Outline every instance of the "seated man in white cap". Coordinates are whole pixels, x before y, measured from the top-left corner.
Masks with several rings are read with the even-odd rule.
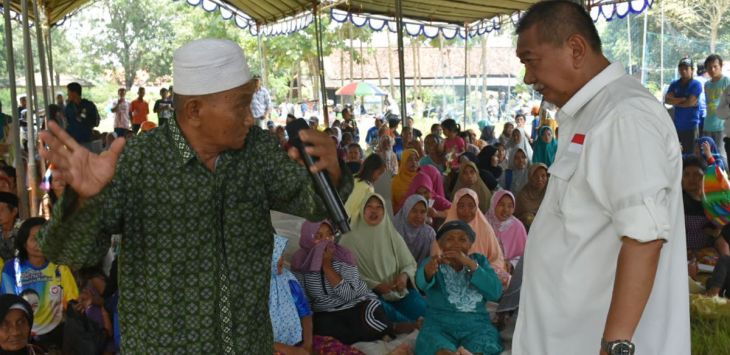
[[[273,350],[272,328],[268,318],[270,264],[274,230],[270,218],[270,208],[314,220],[326,219],[326,211],[305,168],[294,160],[299,158],[294,148],[288,155],[280,149],[276,137],[255,126],[250,106],[255,88],[242,49],[231,41],[204,39],[194,41],[178,49],[174,54],[175,118],[159,128],[136,138],[125,147],[123,139],[117,139],[104,155],[90,154],[53,123],[41,136],[47,147],[41,155],[56,165],[69,187],[57,205],[53,218],[36,238],[48,259],[74,267],[97,264],[109,248],[111,234],[121,233],[123,241],[119,256],[120,313],[122,352],[130,354],[271,354]],[[327,135],[307,129],[300,134],[301,140],[312,145],[307,152],[320,158],[313,170],[327,170],[344,200],[352,189],[352,178],[338,161],[334,142]]]

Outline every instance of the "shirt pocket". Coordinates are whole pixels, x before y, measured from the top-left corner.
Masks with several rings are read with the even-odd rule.
[[[555,202],[552,205],[555,210],[555,212],[562,215],[564,210],[564,204],[569,184],[578,167],[579,159],[579,154],[571,152],[567,152],[553,163],[548,170],[550,177],[550,183],[551,189],[550,193],[551,197],[550,200]]]

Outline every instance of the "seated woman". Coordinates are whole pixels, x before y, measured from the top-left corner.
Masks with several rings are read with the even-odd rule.
[[[486,256],[495,271],[506,286],[510,278],[504,259],[503,253],[493,229],[486,219],[484,215],[478,207],[479,200],[477,194],[472,190],[465,188],[460,190],[455,194],[454,203],[448,213],[446,222],[457,220],[467,223],[476,234],[475,242],[471,246],[470,253],[478,253]],[[442,253],[437,243],[432,251],[432,255],[438,255]]]
[[[689,156],[683,159],[683,169],[681,185],[683,192],[683,199],[685,223],[686,241],[689,259],[695,258],[700,262],[706,264],[715,264],[718,254],[725,255],[730,255],[730,248],[723,238],[720,238],[720,229],[707,218],[702,202],[703,194],[703,182],[705,171],[704,163],[695,156]]]
[[[522,148],[516,148],[510,157],[510,166],[502,175],[499,180],[499,185],[515,194],[516,194],[528,183],[529,167],[529,159]]]
[[[340,244],[353,252],[357,256],[359,274],[369,288],[374,290],[380,298],[389,319],[394,322],[415,321],[425,313],[425,302],[414,286],[413,278],[417,269],[417,265],[405,242],[393,225],[385,212],[384,200],[380,195],[371,194],[363,202],[360,216],[351,222],[352,231],[342,237]]]
[[[715,142],[712,138],[707,136],[704,136],[697,139],[694,149],[694,155],[701,159],[705,159],[708,155],[712,157],[715,161],[715,162],[723,171],[727,172],[727,163],[726,161],[719,152]],[[706,150],[709,154],[705,153]],[[705,161],[709,164],[709,161]]]
[[[0,297],[0,354],[29,355],[40,355],[45,353],[43,350],[29,343],[31,336],[31,329],[33,325],[33,311],[30,304],[21,297],[13,294],[5,294]]]
[[[510,263],[513,269],[522,257],[524,253],[527,237],[527,233],[521,222],[512,215],[515,209],[515,198],[512,193],[506,190],[500,190],[494,194],[491,203],[491,207],[487,215],[487,219],[494,229],[503,251],[505,259]]]
[[[435,185],[432,181],[428,174],[422,170],[426,167],[421,167],[422,171],[418,173],[412,182],[406,195],[409,197],[416,194],[420,195],[426,199],[428,207],[428,224],[432,224],[434,223],[433,219],[442,219],[446,217],[446,212],[451,206],[451,202],[444,197],[437,194],[434,189]]]
[[[381,304],[377,297],[360,277],[355,258],[347,248],[334,243],[333,228],[327,220],[322,222],[306,222],[302,225],[299,250],[293,255],[291,264],[293,272],[303,287],[314,311],[314,334],[333,337],[346,344],[350,344],[362,341],[372,341],[380,339],[385,335],[393,335],[398,332],[410,330],[405,323],[396,325],[389,321]]]
[[[32,330],[33,342],[47,350],[55,349],[62,350],[63,316],[69,301],[78,298],[79,294],[75,279],[68,267],[48,261],[41,251],[36,241],[36,235],[46,220],[41,217],[33,217],[23,222],[18,232],[15,242],[18,253],[17,257],[7,262],[3,268],[0,289],[0,293],[4,294],[27,295],[33,302],[29,301],[34,311],[34,320]]]
[[[413,149],[406,149],[403,152],[399,168],[399,173],[393,177],[392,184],[392,193],[391,197],[393,205],[393,210],[396,214],[400,209],[405,201],[408,188],[418,172],[419,168],[418,162],[419,158],[417,151]]]
[[[446,160],[443,145],[443,140],[441,137],[434,134],[428,134],[424,140],[424,148],[425,154],[419,162],[420,167],[429,166],[433,166],[442,174],[445,170]]]
[[[369,194],[374,192],[374,184],[386,170],[385,162],[383,160],[378,154],[370,154],[364,161],[359,172],[355,175],[353,190],[345,202],[344,206],[347,213],[350,218],[354,218],[358,211],[363,199]]]
[[[456,184],[452,192],[453,200],[455,203],[456,199],[456,192],[464,188],[472,190],[477,194],[479,203],[480,210],[485,212],[489,209],[492,196],[492,193],[480,176],[478,167],[472,162],[467,160],[462,162],[460,168]]]
[[[288,239],[275,235],[271,269],[269,309],[274,339],[274,354],[288,355],[293,354],[330,353],[354,355],[361,353],[330,337],[313,336],[312,321],[312,312],[302,289],[296,278],[284,267],[283,255]]]
[[[445,223],[439,230],[437,237],[438,243],[444,254],[427,258],[419,267],[416,278],[417,286],[425,292],[427,300],[427,310],[423,326],[416,341],[416,354],[432,355],[459,354],[468,353],[488,355],[500,354],[502,350],[498,331],[491,323],[490,316],[486,309],[486,302],[496,301],[501,297],[502,284],[485,256],[478,253],[469,253],[476,238],[476,234],[468,224],[458,220]]]
[[[558,144],[552,129],[548,126],[544,126],[539,129],[539,137],[535,144],[532,160],[533,163],[542,163],[549,167],[551,166],[554,161],[557,150]]]
[[[479,170],[485,171],[492,175],[493,179],[500,179],[503,174],[504,170],[509,166],[509,160],[505,159],[504,161],[505,167],[501,166],[500,154],[502,154],[499,149],[493,146],[487,146],[479,153],[478,157],[478,161],[476,164]]]
[[[435,240],[436,233],[432,227],[426,223],[428,210],[428,202],[424,197],[419,194],[415,194],[408,197],[402,209],[398,212],[394,218],[394,224],[397,230],[405,241],[412,255],[419,264],[430,255],[431,250],[431,246]]]
[[[536,215],[545,194],[548,181],[548,169],[546,165],[541,163],[536,163],[529,168],[528,182],[516,196],[515,216],[520,220],[528,231]]]

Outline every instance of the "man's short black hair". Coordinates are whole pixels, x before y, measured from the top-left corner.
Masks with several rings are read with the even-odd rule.
[[[69,92],[73,92],[78,94],[80,97],[82,94],[82,88],[80,84],[76,82],[72,82],[67,85],[67,89]]]
[[[723,61],[720,55],[716,54],[711,54],[705,59],[704,63],[704,67],[706,68],[710,66],[714,61],[718,61],[719,65],[721,66],[723,65]]]
[[[539,26],[540,40],[559,46],[562,46],[569,37],[574,34],[578,34],[585,38],[593,50],[600,53],[602,50],[602,45],[601,40],[592,19],[587,11],[580,5],[571,1],[561,0],[556,0],[552,1],[543,1],[536,4],[529,8],[523,16],[517,26],[516,34],[519,34],[535,25]]]
[[[689,155],[685,157],[684,156],[683,161],[682,169],[683,171],[687,168],[692,167],[696,167],[701,170],[704,171],[706,167],[706,165],[704,161],[698,157],[694,155]]]

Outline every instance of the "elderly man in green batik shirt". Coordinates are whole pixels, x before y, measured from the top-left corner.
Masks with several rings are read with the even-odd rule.
[[[270,267],[273,229],[268,212],[273,209],[317,220],[326,218],[325,208],[295,150],[283,153],[274,137],[255,126],[250,107],[255,88],[243,53],[239,46],[230,41],[206,39],[194,41],[178,49],[173,58],[176,119],[125,144],[123,139],[115,140],[110,150],[102,155],[90,154],[52,122],[41,137],[48,147],[41,154],[56,166],[70,187],[57,205],[53,218],[36,238],[49,260],[74,267],[96,264],[110,247],[110,234],[123,234],[119,259],[121,350],[127,354],[271,354],[274,350],[268,310]],[[352,177],[338,160],[334,143],[326,134],[308,130],[299,134],[303,141],[312,144],[307,151],[320,159],[313,169],[327,171],[344,199],[352,189]]]

